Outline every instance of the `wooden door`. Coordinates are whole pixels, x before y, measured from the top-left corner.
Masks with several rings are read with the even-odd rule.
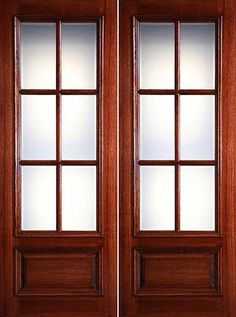
[[[65,317],[79,316],[83,317],[116,316],[116,174],[117,102],[116,49],[117,45],[116,10],[116,1],[52,0],[44,1],[12,0],[0,2],[1,20],[0,24],[1,86],[0,92],[1,112],[1,175],[0,186],[1,190],[0,261],[0,316],[5,317],[55,317]]]
[[[211,317],[236,316],[235,228],[235,193],[236,175],[235,164],[236,142],[235,127],[236,121],[235,103],[236,99],[235,86],[236,75],[235,66],[236,43],[235,38],[236,5],[234,0],[182,0],[163,1],[159,0],[120,0],[120,7],[120,268],[120,317]]]

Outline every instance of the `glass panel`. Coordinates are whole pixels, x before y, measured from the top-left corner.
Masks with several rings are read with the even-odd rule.
[[[62,26],[62,87],[65,89],[96,89],[96,57],[97,53],[96,44],[96,23],[63,23]]]
[[[174,159],[174,148],[175,142],[174,138],[175,126],[175,111],[174,96],[140,96],[140,129],[141,133],[140,137],[141,159],[170,160]]]
[[[22,167],[22,230],[56,230],[56,168],[47,166],[29,166],[25,167]]]
[[[180,146],[181,154],[181,159],[186,160],[213,160],[215,155],[215,96],[189,96],[181,96],[180,111],[180,120],[181,148]]]
[[[140,88],[155,89],[174,89],[174,81],[175,77],[174,72],[174,23],[140,23]]]
[[[72,166],[62,167],[62,229],[65,231],[71,230],[72,231],[96,231],[96,167]]]
[[[25,89],[55,89],[56,85],[56,27],[54,23],[21,23],[21,87]]]
[[[181,230],[194,231],[211,231],[215,230],[215,168],[211,166],[186,166],[181,168]]]
[[[62,96],[62,158],[69,160],[91,160],[96,159],[96,96]]]
[[[55,96],[33,95],[26,95],[22,97],[22,158],[26,160],[31,160],[56,159],[56,101]]]
[[[215,23],[181,23],[181,30],[180,53],[180,80],[182,89],[210,89],[215,87]]]
[[[174,178],[175,180],[174,171],[175,171],[173,166],[161,166],[149,167],[145,166],[140,168],[141,177],[141,181],[140,214],[140,224],[141,230],[175,230],[175,192]]]

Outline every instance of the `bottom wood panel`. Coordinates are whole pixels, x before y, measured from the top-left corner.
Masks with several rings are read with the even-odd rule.
[[[188,250],[135,250],[135,257],[134,261],[135,265],[135,294],[141,296],[160,295],[171,296],[182,295],[220,295],[220,251],[216,249],[197,250],[192,249]]]
[[[39,296],[52,295],[101,295],[102,276],[101,261],[101,250],[49,250],[28,250],[18,249],[16,252],[16,295],[35,295]]]

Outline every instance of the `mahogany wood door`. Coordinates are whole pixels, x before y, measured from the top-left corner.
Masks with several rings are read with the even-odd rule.
[[[236,76],[235,60],[236,50],[236,4],[234,0],[120,0],[120,7],[120,208],[120,317],[223,317],[236,315],[236,294],[235,195],[236,173],[235,167],[236,143],[236,114],[235,110],[236,94],[235,86]]]
[[[117,50],[116,1],[94,0],[46,0],[2,0],[0,4],[0,61],[1,144],[0,217],[0,317],[73,317],[77,316],[90,317],[116,316],[117,309],[116,254],[116,185],[117,155],[116,151],[117,127],[116,111],[117,107]]]
[[[234,0],[119,0],[47,0],[2,0],[0,4],[0,143],[1,176],[0,181],[0,317],[98,317],[102,316],[141,317],[234,317],[236,313],[236,223],[235,219],[236,149],[236,92],[234,83],[236,79],[236,5]],[[118,103],[117,86],[120,95],[119,140],[119,225],[117,230],[117,107]],[[120,69],[118,85],[117,74],[118,64]],[[117,262],[120,270],[117,282]],[[119,41],[119,60],[116,54]],[[120,14],[117,18],[117,4]],[[117,26],[119,21],[119,40]]]

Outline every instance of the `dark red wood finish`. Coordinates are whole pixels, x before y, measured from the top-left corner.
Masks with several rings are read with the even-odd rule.
[[[116,1],[94,0],[90,1],[56,0],[41,1],[37,0],[12,0],[0,2],[1,19],[0,23],[1,31],[0,38],[1,48],[0,52],[1,80],[0,105],[1,113],[1,136],[2,146],[0,152],[1,160],[0,201],[1,205],[0,244],[0,317],[63,317],[85,317],[116,316],[117,308],[116,256],[117,188],[117,72],[117,33],[116,18],[117,10]],[[20,89],[19,82],[18,52],[19,42],[19,21],[55,21],[57,26],[56,36],[57,40],[57,86],[55,90],[30,90]],[[60,35],[61,21],[85,22],[90,21],[98,22],[99,54],[98,88],[93,90],[61,90],[60,44],[61,40]],[[99,209],[97,232],[61,232],[61,169],[62,165],[95,165],[99,174],[98,200]],[[20,165],[57,165],[57,232],[25,232],[20,229]],[[91,161],[62,161],[61,156],[61,98],[62,94],[88,94],[97,95],[99,113],[97,122],[98,150],[97,160]],[[51,94],[56,96],[57,116],[57,151],[56,160],[46,161],[22,161],[20,154],[20,94]]]
[[[232,83],[236,78],[235,60],[236,50],[236,42],[232,36],[236,31],[236,6],[233,0],[169,0],[120,0],[120,71],[120,258],[120,317],[157,317],[232,317],[236,315],[236,279],[235,203],[236,198],[235,189],[235,166],[236,138],[233,126],[236,125],[236,110],[232,108],[236,101],[236,91]],[[179,45],[176,41],[175,54],[176,67],[175,72],[175,90],[138,89],[138,58],[137,54],[138,20],[151,22],[166,21],[176,22],[175,38],[179,39],[179,21],[210,21],[216,23],[216,88],[209,90],[179,90]],[[139,226],[139,165],[173,165],[176,169],[176,176],[179,176],[179,165],[215,165],[217,170],[216,193],[217,216],[215,232],[180,232],[179,195],[176,196],[176,232],[140,231]],[[179,161],[179,94],[216,95],[216,154],[215,161]],[[176,126],[175,161],[145,161],[139,159],[138,107],[139,97],[143,94],[168,94],[175,95],[175,120]],[[176,191],[179,192],[179,181],[176,177]],[[195,267],[195,259],[200,265]]]

